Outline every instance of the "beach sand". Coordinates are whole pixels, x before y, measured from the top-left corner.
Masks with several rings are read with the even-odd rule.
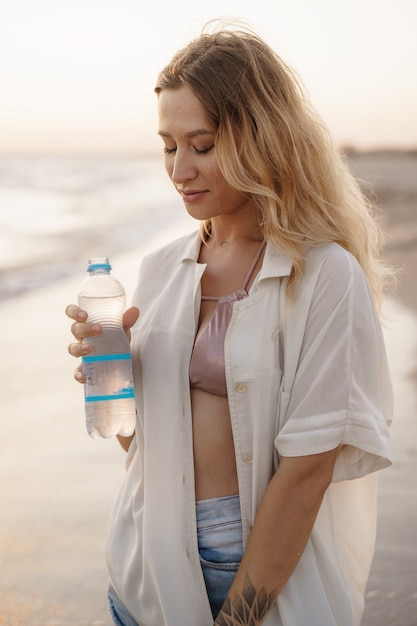
[[[359,176],[373,185],[373,196],[381,210],[381,223],[385,236],[385,257],[392,266],[398,269],[397,277],[398,283],[394,301],[387,302],[385,309],[384,328],[394,387],[394,420],[391,429],[394,461],[392,467],[380,473],[379,514],[376,550],[368,586],[366,607],[362,626],[417,626],[417,376],[417,285],[416,281],[417,259],[417,153],[388,153],[355,155],[354,168]]]
[[[76,361],[65,352],[71,337],[68,321],[64,314],[65,305],[75,300],[80,280],[78,276],[1,303],[2,357],[0,368],[2,391],[0,476],[0,626],[110,626],[112,622],[107,610],[106,597],[107,578],[104,557],[105,530],[108,513],[124,474],[124,453],[115,440],[92,440],[87,436],[84,425],[82,388],[71,378]],[[368,588],[366,610],[362,626],[415,626],[417,622],[417,415],[417,302],[414,273],[417,257],[417,221],[416,194],[402,188],[384,198],[380,189],[380,202],[390,208],[384,211],[384,225],[388,236],[387,255],[397,266],[405,263],[396,298],[385,303],[385,332],[395,391],[395,420],[391,429],[394,452],[394,465],[380,475],[379,522],[376,552]],[[140,254],[128,254],[113,260],[114,273],[125,283],[129,298],[133,291]],[[173,237],[189,227],[188,223],[178,224],[178,232],[163,233],[158,241],[149,241],[149,248],[156,247],[166,236]],[[359,163],[359,172],[376,171],[381,162]]]

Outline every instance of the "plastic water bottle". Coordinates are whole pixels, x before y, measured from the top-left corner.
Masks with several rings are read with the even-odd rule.
[[[117,435],[128,436],[134,433],[136,416],[130,343],[125,333],[122,320],[126,302],[125,290],[119,281],[112,276],[110,263],[108,257],[97,257],[88,260],[88,276],[81,285],[78,297],[79,307],[88,313],[88,321],[102,325],[102,334],[84,339],[92,346],[92,352],[82,358],[82,367],[86,380],[84,386],[86,424],[89,435],[94,438],[102,437],[107,438]]]

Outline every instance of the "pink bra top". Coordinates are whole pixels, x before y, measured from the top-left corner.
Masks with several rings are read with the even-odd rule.
[[[189,368],[190,386],[220,396],[227,397],[227,391],[225,371],[224,348],[224,340],[233,310],[233,302],[248,297],[247,287],[253,272],[265,246],[263,241],[249,269],[242,287],[233,293],[218,297],[214,296],[202,296],[202,300],[217,300],[217,304],[209,323],[194,345]]]

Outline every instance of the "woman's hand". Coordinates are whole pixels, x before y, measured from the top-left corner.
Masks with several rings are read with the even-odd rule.
[[[67,306],[65,312],[68,317],[73,320],[71,331],[74,337],[77,341],[68,345],[68,353],[75,357],[80,357],[91,352],[91,347],[89,343],[82,341],[89,337],[99,335],[102,331],[101,324],[92,323],[88,323],[88,314],[76,305],[72,304]],[[130,330],[136,322],[139,316],[139,309],[136,307],[131,307],[124,312],[123,319],[123,325],[127,336],[130,340],[131,333]],[[74,377],[79,383],[84,383],[85,379],[80,365],[76,369],[74,373]]]

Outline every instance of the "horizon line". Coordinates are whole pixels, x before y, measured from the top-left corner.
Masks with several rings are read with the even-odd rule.
[[[33,157],[54,158],[66,157],[77,158],[97,158],[101,157],[106,158],[118,158],[163,157],[162,149],[150,148],[137,150],[123,149],[104,150],[84,149],[75,150],[73,149],[51,150],[0,150],[0,158],[29,158]],[[365,147],[356,146],[352,144],[347,143],[335,146],[338,152],[347,156],[351,155],[370,154],[397,153],[406,154],[417,154],[417,144],[407,146],[399,144],[376,145]]]

